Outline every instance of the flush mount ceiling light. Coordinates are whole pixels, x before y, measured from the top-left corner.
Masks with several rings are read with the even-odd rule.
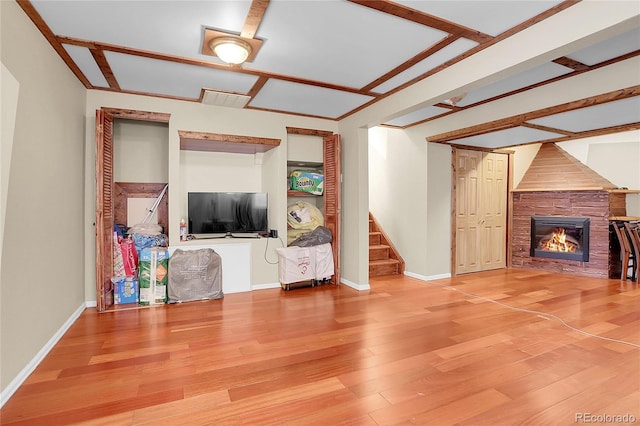
[[[215,38],[210,41],[210,48],[221,60],[229,64],[236,65],[240,64],[246,61],[252,51],[251,45],[247,42],[240,38],[231,36],[223,36]]]
[[[245,62],[252,62],[255,58],[262,44],[262,40],[255,38],[248,38],[243,36],[206,28],[204,31],[201,49],[202,54],[211,56],[215,56],[226,63],[233,66],[237,66]]]

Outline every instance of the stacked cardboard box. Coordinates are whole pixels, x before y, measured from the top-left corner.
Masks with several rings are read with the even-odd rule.
[[[168,266],[169,254],[167,248],[156,247],[142,249],[139,258],[139,275],[140,297],[139,301],[140,305],[164,304],[167,300]]]

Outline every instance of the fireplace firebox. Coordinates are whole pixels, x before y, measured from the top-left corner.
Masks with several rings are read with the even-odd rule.
[[[552,216],[531,216],[531,236],[530,257],[541,257],[589,262],[589,236],[590,218],[580,217]]]

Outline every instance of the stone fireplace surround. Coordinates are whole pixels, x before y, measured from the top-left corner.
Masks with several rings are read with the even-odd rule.
[[[518,267],[604,278],[609,278],[611,260],[610,245],[609,218],[613,216],[624,216],[626,209],[626,194],[608,190],[564,190],[560,191],[539,191],[513,192],[512,237],[512,267]],[[530,229],[532,216],[570,216],[590,218],[590,249],[588,262],[572,260],[546,258],[530,256]]]
[[[610,229],[611,220],[626,216],[626,195],[631,191],[618,189],[615,185],[553,143],[543,143],[517,187],[512,193],[511,266],[603,278],[620,277],[620,249],[615,235]],[[530,225],[532,216],[560,216],[589,218],[590,223],[589,254],[589,261],[547,258],[530,256]]]

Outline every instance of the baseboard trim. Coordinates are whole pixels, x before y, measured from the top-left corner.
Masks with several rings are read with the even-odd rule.
[[[340,281],[341,283],[346,285],[356,290],[361,291],[370,290],[370,286],[368,283],[364,285],[357,284],[343,278]]]
[[[53,336],[49,340],[30,362],[23,369],[0,393],[0,407],[1,409],[4,405],[24,382],[61,338],[64,334],[84,311],[88,306],[89,302],[85,302],[74,312]]]
[[[280,288],[282,284],[278,283],[266,283],[264,284],[260,284],[252,285],[252,289],[250,290],[260,290],[267,289]]]
[[[404,275],[424,281],[431,281],[441,279],[451,278],[451,274],[450,273],[442,274],[427,276],[417,274],[405,271]]]

